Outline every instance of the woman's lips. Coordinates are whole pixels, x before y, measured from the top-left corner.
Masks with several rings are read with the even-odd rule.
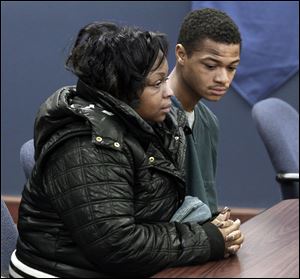
[[[161,111],[165,112],[166,113],[170,112],[171,108],[171,104],[169,105],[168,105],[162,108]]]

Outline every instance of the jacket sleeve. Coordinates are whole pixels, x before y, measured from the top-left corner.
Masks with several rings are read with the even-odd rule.
[[[140,223],[135,223],[134,173],[125,152],[97,147],[90,142],[77,138],[68,140],[60,150],[54,151],[49,159],[45,174],[44,186],[51,197],[52,205],[61,218],[65,227],[69,230],[74,241],[81,249],[89,261],[100,271],[114,275],[131,276],[149,276],[167,267],[203,263],[211,259],[223,258],[224,252],[224,243],[222,235],[214,225],[208,224],[202,226],[196,223],[178,223],[174,222]]]

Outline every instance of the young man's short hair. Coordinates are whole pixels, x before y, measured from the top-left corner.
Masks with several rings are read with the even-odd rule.
[[[238,26],[234,22],[225,12],[216,9],[208,8],[197,10],[191,12],[185,17],[180,30],[178,39],[177,43],[183,45],[189,55],[198,47],[204,39],[210,39],[214,41],[219,43],[232,44],[241,44],[242,41]]]

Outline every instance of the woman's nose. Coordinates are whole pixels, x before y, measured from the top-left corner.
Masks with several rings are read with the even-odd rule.
[[[170,97],[174,95],[174,92],[173,91],[168,84],[168,83],[165,84],[164,93],[164,97]]]

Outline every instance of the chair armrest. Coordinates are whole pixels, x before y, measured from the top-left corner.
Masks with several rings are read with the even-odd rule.
[[[276,180],[279,182],[299,182],[299,173],[278,173],[276,176]]]

